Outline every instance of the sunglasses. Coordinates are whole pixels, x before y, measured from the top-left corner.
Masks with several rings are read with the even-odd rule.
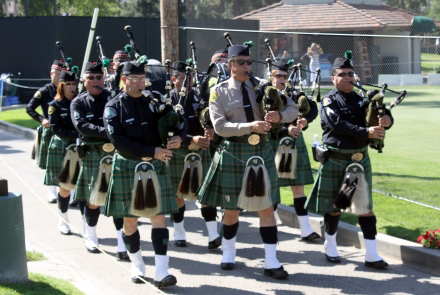
[[[241,66],[245,64],[246,63],[248,65],[252,65],[253,61],[250,59],[246,60],[242,59],[239,59],[235,60],[231,60],[231,62],[235,62],[239,65]]]
[[[137,78],[125,77],[130,80],[134,83],[138,83],[140,82],[144,83],[146,82],[146,78],[141,78],[139,79]]]
[[[288,79],[288,75],[277,74],[273,76],[278,79],[284,78],[282,79]]]
[[[338,73],[337,76],[340,77],[346,77],[346,76],[350,77],[354,77],[354,72],[347,72],[349,73],[345,72],[340,72],[342,73]]]
[[[96,79],[97,81],[98,79],[98,81],[102,79],[104,77],[101,75],[97,76],[88,76],[87,79],[91,81]]]

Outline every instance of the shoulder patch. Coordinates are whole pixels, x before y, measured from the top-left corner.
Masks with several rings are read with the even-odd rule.
[[[56,108],[53,106],[49,106],[48,110],[48,114],[50,115],[56,111]]]
[[[40,99],[41,97],[41,92],[38,90],[34,95],[33,97],[37,99]]]
[[[116,110],[112,107],[108,107],[108,109],[107,107],[104,113],[105,118],[109,119],[113,118],[117,116],[117,114]]]
[[[213,89],[210,93],[209,100],[209,102],[213,102],[217,100],[218,99],[218,95],[216,91],[214,90]]]
[[[323,106],[327,106],[331,104],[332,102],[332,101],[329,97],[325,97],[323,100]]]
[[[80,119],[80,117],[81,117],[79,112],[75,111],[74,114],[74,116],[76,120]]]

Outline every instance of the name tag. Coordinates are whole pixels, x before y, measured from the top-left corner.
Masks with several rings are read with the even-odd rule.
[[[129,122],[134,121],[134,118],[130,118],[132,119],[127,119],[126,122]]]
[[[87,117],[85,118],[89,118],[94,117],[94,114],[90,114],[85,116]]]
[[[188,118],[194,118],[194,116],[188,116]]]
[[[61,110],[65,110],[68,111],[70,109],[62,108],[61,109]]]
[[[63,113],[59,115],[62,117],[64,117],[68,115],[67,113]]]

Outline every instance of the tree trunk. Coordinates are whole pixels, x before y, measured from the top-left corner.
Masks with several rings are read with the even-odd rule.
[[[162,58],[162,64],[165,64],[165,60],[170,59],[171,61],[175,61],[179,60],[179,32],[177,27],[178,25],[178,0],[161,0],[160,3],[161,29],[161,36]]]

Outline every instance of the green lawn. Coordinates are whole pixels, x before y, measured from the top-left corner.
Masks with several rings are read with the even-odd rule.
[[[0,294],[15,295],[46,295],[50,294],[61,295],[65,294],[74,295],[83,295],[85,294],[67,281],[39,274],[29,273],[29,283],[25,284],[10,283],[0,284]]]
[[[26,112],[25,108],[20,108],[22,109],[15,109],[2,112],[0,112],[0,120],[1,120],[15,124],[25,127],[33,129],[35,129],[41,124],[31,118]],[[41,108],[39,106],[36,110],[36,111],[41,114],[42,112]]]
[[[426,74],[431,73],[437,73],[440,69],[440,55],[436,54],[422,53],[421,56],[421,63],[422,73]]]

